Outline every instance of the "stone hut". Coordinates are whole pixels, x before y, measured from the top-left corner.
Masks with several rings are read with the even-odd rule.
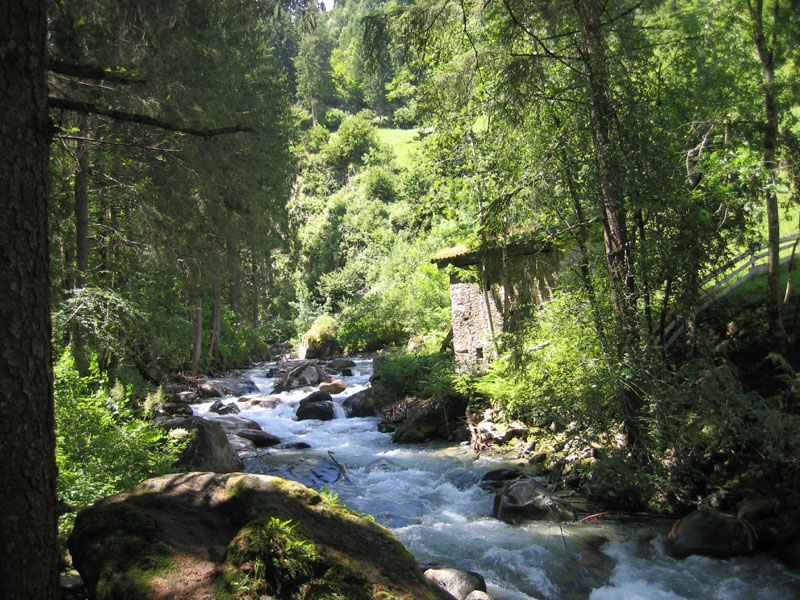
[[[484,369],[495,356],[495,342],[503,332],[511,331],[542,302],[551,296],[563,254],[546,243],[527,240],[508,243],[503,246],[479,250],[472,250],[462,245],[441,251],[431,258],[431,262],[442,268],[452,265],[450,280],[453,344],[457,366],[461,370]]]

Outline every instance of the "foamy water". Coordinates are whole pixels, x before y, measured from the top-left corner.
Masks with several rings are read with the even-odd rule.
[[[800,574],[788,570],[772,558],[761,556],[722,560],[696,556],[676,561],[664,552],[664,536],[670,523],[656,520],[634,524],[562,525],[547,523],[513,526],[491,518],[493,495],[476,485],[481,475],[504,464],[488,458],[476,459],[468,447],[440,444],[392,445],[391,435],[377,432],[378,418],[345,418],[341,408],[333,421],[295,420],[295,413],[300,400],[311,393],[310,389],[271,394],[276,380],[264,376],[273,365],[262,365],[246,373],[256,384],[262,394],[280,397],[282,402],[275,410],[240,404],[241,416],[255,421],[286,444],[305,442],[312,447],[307,449],[264,448],[245,460],[246,470],[292,478],[317,489],[328,487],[346,506],[371,515],[395,534],[421,563],[474,570],[486,577],[489,591],[497,600],[724,600],[795,600],[800,598]],[[372,361],[358,358],[353,377],[341,377],[351,387],[332,398],[339,404],[368,385]],[[329,458],[328,451],[347,468],[349,481],[339,475],[339,470]],[[195,414],[215,418],[208,411],[211,402],[194,406]]]

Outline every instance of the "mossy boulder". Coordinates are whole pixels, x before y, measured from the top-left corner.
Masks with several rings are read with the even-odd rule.
[[[413,556],[383,527],[323,498],[320,494],[303,485],[271,476],[242,473],[182,473],[148,480],[128,491],[103,500],[79,513],[68,545],[76,567],[85,580],[90,597],[100,600],[120,599],[217,598],[239,599],[265,597],[309,600],[326,598],[435,600],[435,594],[424,579]]]
[[[231,446],[225,432],[218,422],[214,422],[200,417],[193,416],[188,418],[178,417],[164,418],[156,420],[157,424],[167,431],[181,429],[187,432],[188,442],[178,459],[175,466],[178,470],[189,471],[210,471],[221,473],[240,471],[244,468],[242,461]]]
[[[303,336],[298,353],[299,359],[326,359],[335,356],[341,352],[341,347],[337,338],[337,329],[335,321],[330,317],[326,315],[322,315],[316,319],[312,326]]]

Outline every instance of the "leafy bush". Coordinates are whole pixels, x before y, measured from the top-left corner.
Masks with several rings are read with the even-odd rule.
[[[487,373],[476,380],[475,390],[502,409],[508,418],[521,419],[531,424],[540,424],[555,421],[566,423],[574,421],[610,426],[619,416],[614,400],[614,386],[608,358],[604,353],[593,326],[576,315],[586,315],[588,311],[574,306],[575,295],[560,294],[543,307],[535,322],[525,331],[520,332],[510,348],[510,352],[491,364]]]
[[[340,109],[335,108],[331,108],[326,110],[321,120],[323,124],[331,131],[335,131],[339,128],[341,124],[349,115],[348,113]]]
[[[456,379],[455,366],[452,358],[442,353],[421,351],[410,353],[400,350],[387,350],[379,354],[374,361],[374,373],[372,378],[373,394],[380,406],[387,406],[406,397],[435,398],[443,403],[464,399],[462,395],[456,388]]]
[[[390,202],[394,200],[397,193],[395,179],[393,175],[383,167],[373,167],[366,172],[362,180],[362,184],[365,196],[369,199],[379,200],[383,202]]]
[[[364,162],[364,158],[370,150],[378,147],[378,140],[376,130],[368,118],[360,114],[345,119],[341,124],[338,131],[332,138],[325,152],[326,163],[341,176],[346,174],[349,165],[362,166]]]
[[[241,569],[241,577],[229,576],[228,584],[234,591],[233,598],[258,598],[273,594],[283,597],[289,597],[303,583],[313,578],[316,558],[316,551],[313,543],[300,537],[295,533],[296,524],[289,520],[283,521],[274,517],[264,517],[249,524],[239,532],[229,545],[227,559],[232,565]]]
[[[104,497],[127,489],[147,478],[169,472],[181,448],[181,444],[172,440],[161,430],[153,427],[148,421],[137,418],[130,406],[125,388],[116,384],[109,393],[96,371],[89,377],[82,379],[75,369],[73,360],[69,353],[64,353],[54,367],[54,393],[55,399],[57,486],[59,499],[65,507],[65,513],[61,518],[62,531],[69,529],[78,510]]]

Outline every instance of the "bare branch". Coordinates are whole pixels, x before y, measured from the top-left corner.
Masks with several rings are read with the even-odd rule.
[[[50,56],[48,64],[48,70],[52,72],[67,76],[101,80],[121,84],[128,85],[140,83],[145,83],[147,80],[117,72],[107,71],[99,67],[92,65],[82,65],[70,63]]]
[[[236,125],[222,128],[210,129],[198,129],[164,121],[145,115],[101,107],[90,103],[64,98],[49,96],[48,101],[49,107],[86,114],[92,114],[106,116],[116,120],[136,123],[151,126],[170,131],[207,138],[225,134],[244,132],[255,132],[253,128]]]

